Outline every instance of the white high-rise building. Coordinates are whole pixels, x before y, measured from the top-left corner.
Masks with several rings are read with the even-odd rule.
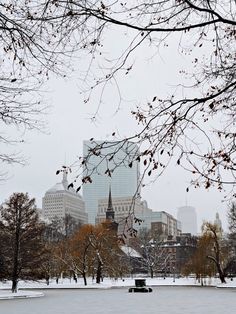
[[[85,203],[89,223],[94,225],[98,210],[98,200],[106,198],[109,190],[109,185],[111,188],[113,198],[122,197],[131,197],[138,191],[140,171],[139,170],[139,161],[133,161],[131,166],[131,162],[138,151],[138,147],[135,143],[128,142],[123,146],[117,146],[115,142],[106,142],[106,148],[102,150],[102,154],[108,157],[104,159],[101,155],[96,156],[92,154],[86,166],[89,170],[95,169],[90,176],[92,180],[92,183],[83,184],[83,196]],[[89,151],[95,144],[95,142],[88,141],[84,141],[83,146],[83,156],[86,157]],[[112,172],[110,177],[107,173],[108,168]],[[96,144],[100,144],[104,142],[96,140]],[[112,159],[113,152],[116,152],[115,156]]]
[[[82,224],[88,223],[88,216],[85,210],[85,205],[83,200],[81,196],[72,188],[68,188],[67,174],[65,170],[63,173],[63,181],[56,184],[46,192],[43,198],[42,203],[42,213],[44,218],[51,220],[56,217],[64,219],[65,215],[69,215],[75,219]]]
[[[221,219],[219,217],[219,213],[217,212],[215,218],[214,223],[218,228],[219,235],[220,233],[222,236],[223,231]]]
[[[193,235],[197,235],[197,216],[195,208],[191,206],[178,207],[177,218],[181,223],[182,229],[182,233],[190,233]]]

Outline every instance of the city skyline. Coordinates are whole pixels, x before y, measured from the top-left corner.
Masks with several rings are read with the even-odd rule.
[[[153,204],[148,197],[149,194],[145,191],[142,196],[142,200],[143,200],[147,201],[148,207],[152,209],[154,212],[161,211],[165,211],[170,214],[177,218],[177,212],[179,205],[173,206],[168,207],[167,205],[162,207],[157,205],[156,203]],[[200,210],[196,206],[198,225],[198,234],[201,230],[201,225],[204,220],[214,222],[216,213],[217,213],[217,210],[212,211],[214,210],[209,209],[207,214],[210,216],[207,218],[202,218]],[[46,189],[37,194],[39,195],[42,194],[41,199],[40,196],[36,198],[36,202],[39,208],[42,208],[42,199],[45,193],[50,187],[48,184],[45,184]],[[61,183],[61,176],[57,176],[54,172],[51,177],[52,177],[52,186],[53,186],[57,183]],[[227,232],[227,222],[223,215],[222,216],[222,212],[219,211],[219,215],[221,220],[222,220],[223,226],[223,230]],[[152,185],[148,187],[151,189],[155,187]],[[30,197],[35,197],[35,195],[31,194],[30,193]],[[7,199],[10,195],[7,195],[6,198]],[[189,202],[189,206],[191,205]],[[3,198],[2,203],[4,200]],[[168,204],[168,202],[165,203]]]
[[[85,313],[121,313],[125,312],[156,313],[233,313],[234,306],[232,290],[236,288],[236,246],[235,241],[236,217],[236,85],[236,0],[197,0],[127,1],[8,0],[1,2],[0,27],[1,72],[0,81],[0,300],[6,300],[2,305],[4,314],[21,313],[30,314],[35,303],[33,312],[49,314]]]
[[[156,211],[165,211],[171,214],[175,217],[177,217],[177,211],[178,207],[188,205],[194,206],[197,210],[198,226],[198,231],[199,233],[203,220],[214,221],[216,213],[218,212],[222,221],[224,231],[227,231],[226,203],[221,204],[221,193],[216,193],[212,190],[208,191],[199,189],[190,190],[187,194],[184,187],[183,189],[176,181],[176,177],[170,176],[161,177],[159,181],[142,188],[142,199],[147,201],[149,207]],[[20,168],[19,166],[16,172],[22,175],[28,172],[30,180],[25,180],[23,185],[19,176],[18,178],[10,179],[2,184],[1,187],[0,202],[4,202],[13,192],[28,192],[31,198],[35,196],[38,208],[42,208],[42,198],[44,194],[51,186],[55,185],[55,183],[60,182],[60,178],[56,175],[56,171],[63,163],[58,162],[58,167],[53,166],[53,161],[51,161],[52,167],[49,172],[51,174],[44,173],[50,179],[46,182],[43,180],[38,182],[32,174],[34,171],[31,166]],[[203,208],[202,204],[204,204],[202,197],[204,193],[207,197],[209,194],[210,203],[218,205],[215,205]],[[172,197],[166,197],[166,193],[165,188],[169,193],[173,193]],[[42,169],[36,168],[35,172],[39,171],[42,175]],[[73,175],[69,175],[69,182],[73,180]],[[182,194],[180,194],[182,189]]]
[[[43,134],[37,130],[25,133],[23,129],[19,141],[24,137],[24,142],[19,146],[11,146],[14,152],[22,152],[28,162],[26,166],[17,165],[11,166],[5,165],[4,171],[9,171],[8,180],[0,182],[0,202],[4,201],[15,191],[29,192],[32,197],[36,197],[37,205],[41,207],[41,200],[46,190],[59,179],[55,176],[56,171],[65,163],[69,166],[83,156],[83,140],[93,138],[100,140],[111,140],[115,138],[110,135],[115,131],[117,139],[126,137],[131,131],[138,131],[139,127],[130,113],[138,103],[145,103],[149,100],[147,96],[159,94],[162,98],[171,91],[175,91],[182,80],[179,71],[184,67],[192,65],[187,58],[178,54],[173,59],[173,51],[177,42],[173,41],[166,49],[162,58],[150,59],[147,63],[143,60],[148,58],[145,47],[141,48],[139,58],[136,62],[136,67],[130,76],[125,78],[119,82],[119,87],[122,91],[122,100],[112,87],[108,88],[99,108],[99,113],[96,114],[100,95],[99,89],[95,91],[89,103],[85,103],[83,95],[78,87],[78,76],[74,72],[69,79],[58,78],[51,76],[45,87],[45,102],[50,105],[49,112],[45,118],[48,122],[48,126]],[[164,210],[176,215],[177,208],[186,204],[196,207],[198,216],[198,229],[204,219],[213,221],[217,211],[222,220],[224,230],[227,230],[227,202],[223,202],[225,194],[216,188],[204,189],[204,187],[196,188],[190,187],[188,194],[186,190],[192,178],[191,174],[176,166],[176,161],[174,157],[162,176],[153,183],[145,182],[146,186],[142,188],[142,197],[148,201],[149,206],[155,210]],[[72,167],[73,174],[69,177],[73,181],[73,175],[76,171],[76,167]],[[15,136],[16,131],[12,130],[9,135]],[[149,50],[149,56],[153,52]],[[150,177],[150,181],[155,179]]]

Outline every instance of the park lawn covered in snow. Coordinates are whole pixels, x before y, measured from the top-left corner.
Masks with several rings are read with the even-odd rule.
[[[16,293],[12,293],[11,291],[7,290],[1,290],[0,293],[0,300],[11,299],[17,299],[28,298],[32,298],[41,297],[45,295],[41,292],[31,291],[18,290],[18,292]]]
[[[114,279],[105,278],[100,284],[96,284],[95,280],[92,280],[92,278],[88,278],[88,285],[84,287],[83,278],[78,279],[77,283],[71,279],[64,278],[59,280],[57,285],[56,280],[51,280],[48,286],[45,281],[20,281],[18,285],[19,290],[24,289],[103,289],[134,286],[134,278]],[[156,278],[150,278],[146,277],[146,285],[149,286],[201,286],[201,283],[194,278],[187,277],[183,278],[179,278],[167,277],[165,279],[160,277]],[[220,284],[220,280],[216,278],[207,278],[203,280],[204,286],[211,286],[236,288],[236,279],[231,280],[229,277],[226,284]],[[11,284],[10,280],[5,282],[0,282],[0,290],[7,290],[11,289]]]

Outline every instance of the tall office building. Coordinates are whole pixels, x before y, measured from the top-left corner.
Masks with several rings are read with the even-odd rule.
[[[215,218],[214,223],[218,228],[218,232],[222,237],[223,232],[222,223],[220,217],[219,219],[219,214],[217,211]]]
[[[190,233],[193,235],[197,235],[197,216],[195,208],[191,206],[178,207],[177,218],[181,223],[182,229],[182,233]]]
[[[72,217],[82,224],[86,224],[88,221],[88,216],[85,210],[85,205],[83,200],[81,196],[75,192],[73,188],[68,189],[67,172],[66,174],[66,170],[63,174],[63,181],[56,184],[46,192],[42,202],[42,213],[44,218],[51,220],[55,217],[64,218],[66,214],[70,215]]]
[[[90,176],[92,180],[92,183],[86,183],[83,187],[83,196],[85,203],[89,223],[95,224],[95,220],[98,210],[98,200],[101,199],[107,198],[107,194],[110,186],[112,191],[112,198],[121,197],[132,197],[138,191],[139,181],[139,161],[133,161],[131,166],[130,164],[133,158],[138,153],[138,147],[136,144],[129,142],[122,146],[116,145],[116,142],[106,142],[106,148],[102,149],[101,155],[92,155],[89,159],[88,163],[86,163],[86,168],[88,169],[88,173],[93,172]],[[92,147],[93,148],[95,144],[102,144],[104,141],[98,141],[94,142],[88,141],[84,141],[83,146],[83,155],[85,159],[88,154]],[[110,177],[107,172],[108,168],[112,172]],[[91,170],[95,168],[95,172]],[[114,156],[112,155],[116,152]]]

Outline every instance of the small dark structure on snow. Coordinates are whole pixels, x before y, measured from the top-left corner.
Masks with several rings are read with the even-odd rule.
[[[146,286],[146,279],[135,279],[135,287],[133,287],[129,288],[129,292],[141,292],[143,293],[152,292],[152,288]]]

